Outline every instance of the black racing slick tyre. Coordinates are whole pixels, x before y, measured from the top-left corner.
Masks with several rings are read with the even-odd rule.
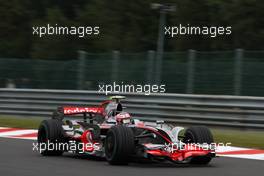
[[[45,156],[58,156],[62,155],[64,151],[62,146],[64,146],[60,144],[66,144],[64,138],[62,124],[63,126],[63,122],[56,119],[48,119],[50,120],[46,120],[42,121],[39,127],[38,132],[38,145],[40,153]]]
[[[134,141],[134,134],[131,128],[120,125],[116,126],[114,126],[108,131],[107,136],[105,142],[105,153],[107,161],[112,165],[121,165],[128,164],[134,151],[135,146]]]
[[[185,131],[184,138],[184,143],[191,143],[202,144],[207,143],[205,144],[210,144],[214,142],[213,136],[211,132],[207,127],[203,126],[194,126],[189,128]],[[211,161],[212,157],[213,156],[197,156],[193,158],[192,158],[190,162],[192,164],[196,164],[205,165],[207,164]]]

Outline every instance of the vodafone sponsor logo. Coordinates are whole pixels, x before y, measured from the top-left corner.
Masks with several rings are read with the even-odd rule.
[[[86,113],[84,112],[88,113],[90,112],[95,113],[99,113],[103,110],[101,108],[93,107],[64,107],[63,110],[64,114],[71,114]]]

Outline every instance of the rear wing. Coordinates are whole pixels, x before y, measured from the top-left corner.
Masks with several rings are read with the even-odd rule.
[[[61,120],[65,117],[63,116],[75,115],[82,114],[83,116],[84,122],[87,122],[87,118],[89,119],[90,123],[93,123],[93,119],[97,113],[103,115],[104,109],[105,108],[98,106],[100,107],[80,107],[66,106],[64,107],[58,107],[57,111],[54,112],[52,116],[53,119],[59,119]],[[88,118],[87,116],[88,113]]]
[[[103,108],[101,107],[77,107],[67,106],[63,106],[65,107],[60,107],[59,110],[61,113],[62,111],[64,115],[70,115],[85,114],[91,114],[89,113],[96,114],[102,114],[103,112]]]

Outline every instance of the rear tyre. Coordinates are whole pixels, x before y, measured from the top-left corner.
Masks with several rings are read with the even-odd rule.
[[[109,163],[113,165],[121,165],[128,164],[134,151],[135,146],[134,141],[134,135],[132,129],[124,126],[119,125],[121,126],[114,126],[108,131],[107,136],[105,142],[105,150],[106,158]]]
[[[63,154],[64,150],[63,151],[61,146],[61,148],[57,147],[58,148],[54,147],[57,145],[57,146],[62,143],[65,144],[66,140],[64,139],[63,130],[62,126],[63,122],[56,119],[48,119],[50,120],[46,120],[42,121],[39,127],[38,132],[38,141],[39,149],[42,149],[41,152],[42,155],[47,156],[59,156]],[[48,149],[48,145],[50,146]]]
[[[184,143],[192,143],[201,144],[205,143],[210,144],[214,142],[212,133],[211,132],[207,127],[201,126],[196,126],[188,128],[185,132]],[[190,162],[192,164],[196,164],[205,165],[209,163],[211,161],[212,157],[213,156],[197,156],[193,158],[192,158]]]

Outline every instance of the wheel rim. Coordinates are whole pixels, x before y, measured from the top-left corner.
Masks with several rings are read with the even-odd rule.
[[[111,158],[115,149],[115,139],[113,133],[111,133],[107,136],[106,141],[105,150],[106,156],[109,160]]]
[[[189,132],[188,131],[185,135],[185,139],[184,142],[187,143],[195,143],[195,139],[193,134]]]

